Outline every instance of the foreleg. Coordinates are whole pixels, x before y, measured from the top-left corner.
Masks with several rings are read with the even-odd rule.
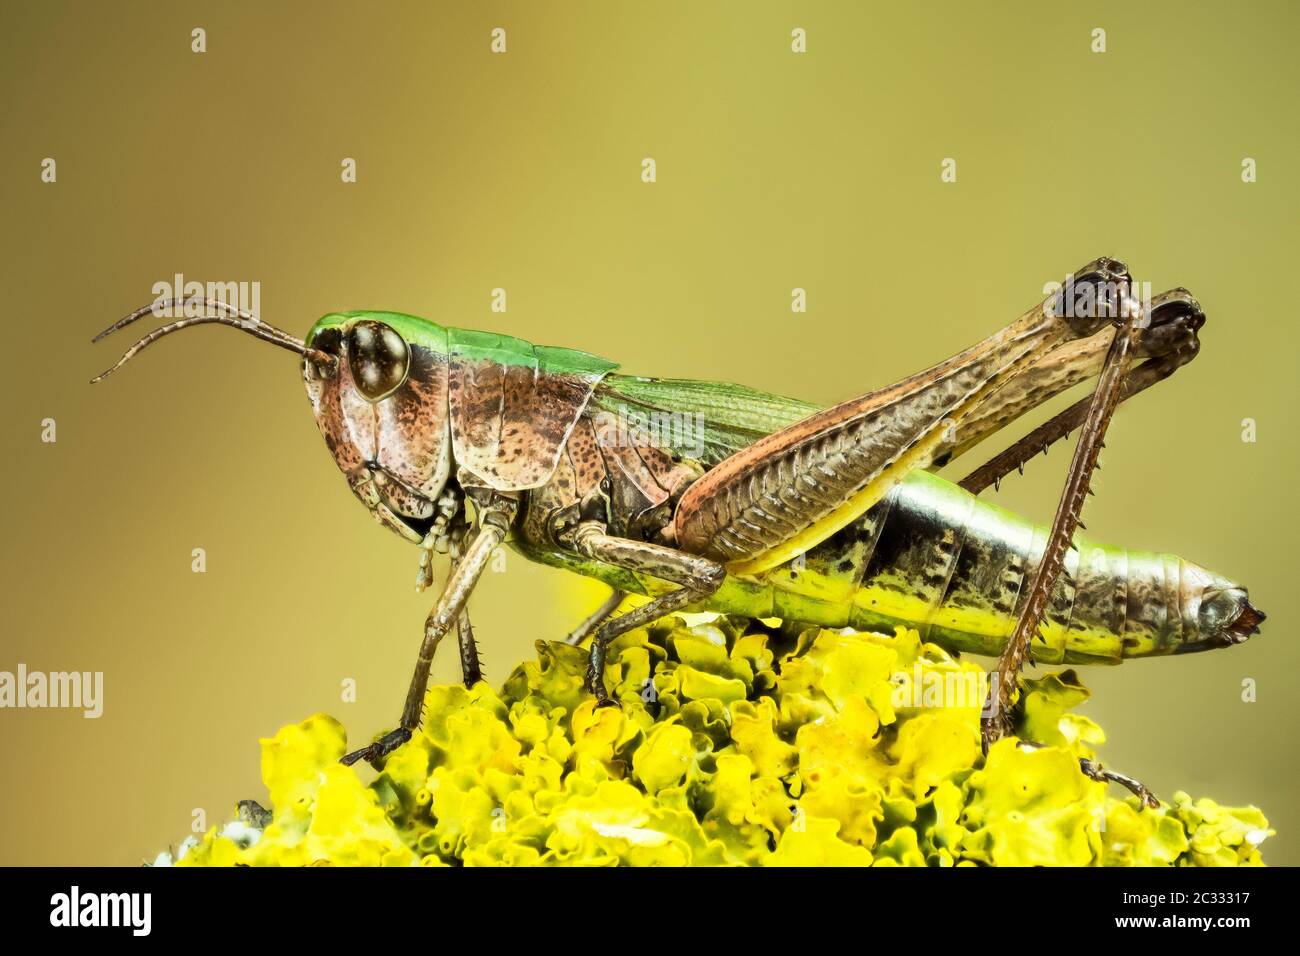
[[[483,509],[478,532],[460,560],[456,564],[435,606],[426,620],[420,649],[398,728],[368,746],[346,755],[341,762],[351,764],[362,758],[375,765],[400,745],[408,741],[419,726],[432,659],[438,645],[449,630],[461,617],[468,598],[496,548],[504,539],[517,505],[512,499],[495,499]]]

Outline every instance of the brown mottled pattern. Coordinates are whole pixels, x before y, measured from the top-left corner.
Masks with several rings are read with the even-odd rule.
[[[621,441],[612,421],[601,416],[598,422],[588,412],[579,420],[567,440],[557,466],[549,480],[529,494],[524,523],[525,536],[540,547],[554,544],[547,532],[547,521],[551,515],[580,503],[597,491],[604,480],[608,482],[610,509],[608,528],[611,534],[624,535],[639,516],[648,510],[669,501],[698,476],[698,471],[688,465],[674,461],[671,454],[654,445]]]
[[[448,385],[450,426],[456,462],[495,485],[491,479],[495,478],[493,465],[504,400],[504,371],[501,365],[490,361],[468,362],[452,354],[448,368]]]
[[[549,520],[551,516],[577,503],[581,498],[575,493],[576,477],[572,463],[567,454],[562,454],[550,480],[540,487],[532,490],[526,495],[524,512],[521,521],[521,532],[526,539],[539,545],[549,546],[554,544],[549,533]]]
[[[662,487],[642,456],[642,450],[632,445],[615,442],[601,442],[600,450],[611,475],[615,481],[621,482],[636,490],[645,507],[653,507],[668,499],[668,491]]]
[[[1160,637],[1163,641],[1171,645],[1181,643],[1185,638],[1183,631],[1183,617],[1180,599],[1182,591],[1180,569],[1183,561],[1172,554],[1163,554],[1164,585],[1162,593],[1166,609],[1166,630]]]
[[[375,407],[365,400],[354,381],[349,363],[339,362],[337,374],[337,386],[330,390],[337,392],[344,433],[363,461],[374,461],[377,453],[377,435]]]
[[[420,519],[431,518],[434,512],[434,503],[423,493],[408,488],[397,479],[382,471],[375,471],[374,482],[384,501],[398,514]]]
[[[610,481],[611,512],[608,527],[611,534],[628,537],[633,522],[646,511],[668,500],[669,494],[659,483],[636,447],[616,440],[600,442],[600,450],[605,463]]]
[[[522,410],[532,408],[537,400],[541,377],[537,366],[504,366],[501,416],[496,425],[496,443],[495,462],[499,475],[501,469],[519,468],[524,464],[520,459],[528,457],[531,453],[530,441],[534,433],[528,423],[517,420]]]
[[[594,428],[589,416],[584,415],[575,426],[565,446],[565,457],[573,468],[575,500],[581,500],[597,488],[606,473],[604,461],[599,449]]]
[[[1094,628],[1111,634],[1121,634],[1127,605],[1118,608],[1115,596],[1116,580],[1109,551],[1102,548],[1087,548],[1082,553],[1077,552],[1077,569],[1074,573],[1075,596],[1070,616],[1062,621],[1070,631],[1081,632]]]
[[[344,422],[335,380],[322,380],[305,373],[304,378],[316,421],[329,451],[341,470],[347,473],[356,471],[364,462],[359,451],[351,441]]]
[[[392,394],[375,405],[379,421],[378,463],[385,471],[429,498],[436,498],[445,484],[451,467],[446,358],[419,346],[411,346],[411,365],[406,381]]]
[[[509,408],[510,416],[517,421],[529,423],[534,435],[547,446],[562,447],[583,412],[598,379],[571,373],[542,373],[538,378],[528,401]]]
[[[599,376],[573,373],[548,373],[525,366],[506,366],[486,361],[467,361],[453,352],[449,367],[448,384],[451,432],[456,462],[497,490],[521,490],[541,486],[553,473],[571,431],[583,411]]]
[[[597,491],[601,482],[607,475],[606,466],[598,448],[594,430],[590,420],[585,414],[576,424],[566,444],[550,479],[527,495],[522,525],[523,536],[538,547],[546,548],[557,545],[551,536],[549,522],[551,517],[567,509],[574,508]]]
[[[553,469],[572,427],[586,404],[591,388],[575,376],[531,371],[517,366],[509,367],[505,402],[496,457],[499,475],[508,475],[517,487],[535,486],[546,480]]]
[[[1140,641],[1165,630],[1167,614],[1166,607],[1160,593],[1163,589],[1163,565],[1153,565],[1148,561],[1130,568],[1123,629],[1121,636],[1125,646],[1135,646]],[[1153,567],[1158,568],[1162,574],[1157,581],[1149,574]]]

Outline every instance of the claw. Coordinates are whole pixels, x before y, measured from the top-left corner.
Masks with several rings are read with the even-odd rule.
[[[1137,796],[1144,805],[1151,809],[1158,809],[1160,805],[1158,798],[1143,784],[1134,778],[1121,773],[1104,769],[1101,764],[1086,758],[1080,758],[1080,767],[1083,773],[1091,779],[1106,783],[1117,783],[1124,787]]]
[[[999,704],[992,714],[984,716],[981,720],[981,733],[982,751],[986,755],[993,744],[1004,737],[1012,735],[1014,728],[1011,720]]]
[[[618,701],[610,697],[602,678],[589,668],[584,685],[586,691],[596,697],[596,709],[621,706]]]
[[[347,754],[340,759],[341,764],[349,766],[363,759],[377,770],[380,770],[386,757],[399,747],[411,739],[412,733],[409,729],[399,728],[386,734],[369,745]]]
[[[997,685],[997,675],[993,674],[989,694],[985,704],[980,723],[982,752],[986,757],[991,746],[1003,737],[1013,735],[1015,729],[1008,702],[1004,701]]]

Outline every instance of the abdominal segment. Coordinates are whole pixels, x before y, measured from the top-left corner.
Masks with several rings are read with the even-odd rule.
[[[1049,531],[927,473],[915,473],[855,522],[798,558],[762,576],[760,584],[771,596],[772,616],[865,630],[889,631],[898,624],[917,629],[922,637],[949,650],[998,655],[1014,628],[1022,598],[1043,554]],[[1193,637],[1194,615],[1184,615],[1182,595],[1200,591],[1186,587],[1199,570],[1175,557],[1100,546],[1078,538],[1053,589],[1031,653],[1041,663],[1117,662],[1122,658],[1168,654]]]

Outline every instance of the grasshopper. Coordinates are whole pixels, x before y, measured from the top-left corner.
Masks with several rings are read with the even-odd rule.
[[[204,323],[230,326],[299,354],[306,391],[325,444],[352,491],[378,522],[419,549],[418,588],[431,585],[434,553],[448,554],[451,572],[429,615],[397,728],[344,758],[378,765],[418,729],[433,654],[455,627],[467,686],[482,678],[467,602],[495,549],[505,542],[531,560],[598,578],[612,587],[611,597],[568,637],[574,643],[590,638],[586,687],[600,706],[616,705],[605,687],[605,656],[612,638],[681,609],[705,610],[812,625],[879,630],[903,623],[948,650],[999,657],[980,731],[984,748],[1010,732],[1017,676],[1026,659],[1054,663],[1108,662],[1231,646],[1256,633],[1263,616],[1236,582],[1178,557],[1096,545],[1076,537],[1082,506],[1111,415],[1120,402],[1165,378],[1196,356],[1204,313],[1184,288],[1138,303],[1127,266],[1108,256],[1091,262],[1008,326],[941,364],[828,409],[737,385],[622,375],[611,361],[581,351],[536,345],[505,335],[457,329],[398,312],[358,311],[327,314],[301,340],[219,300],[189,300],[196,312],[144,335],[99,381],[160,337]],[[979,493],[1076,428],[1079,438],[1052,525],[1044,529],[980,499]],[[932,473],[1046,400],[1095,375],[1095,392],[1049,420],[955,485]],[[652,435],[649,426],[661,414],[696,417],[698,435]],[[1121,783],[1155,806],[1154,797],[1136,781],[1084,760],[1089,776]],[[161,300],[122,318],[94,340],[177,303]],[[620,616],[614,613],[630,591],[650,600]]]

